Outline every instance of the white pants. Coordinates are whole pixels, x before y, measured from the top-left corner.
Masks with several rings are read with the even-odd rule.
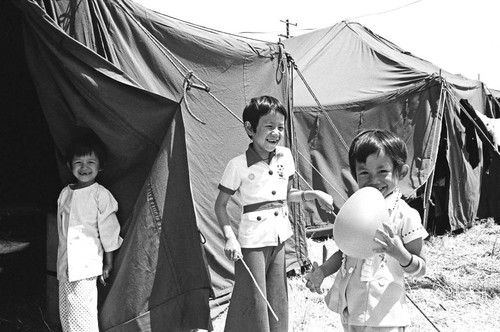
[[[59,282],[59,310],[61,323],[63,332],[99,332],[98,324],[97,303],[97,285],[96,281],[97,277],[90,278],[71,282],[67,281],[63,282]]]

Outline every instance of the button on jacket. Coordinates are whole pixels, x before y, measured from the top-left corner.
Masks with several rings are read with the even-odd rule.
[[[279,146],[270,155],[268,164],[260,158],[250,145],[246,152],[232,159],[227,165],[219,185],[220,190],[231,195],[236,193],[243,208],[238,230],[238,240],[242,248],[254,248],[268,246],[274,246],[284,241],[293,234],[288,216],[287,196],[288,184],[289,179],[293,177],[295,172],[295,167],[292,155],[288,148]]]
[[[410,318],[405,298],[404,271],[397,260],[388,255],[382,254],[363,260],[344,255],[342,266],[338,272],[332,287],[325,298],[328,307],[341,315],[341,319],[346,323],[353,325],[370,326],[406,326],[410,324]],[[410,207],[406,202],[400,200],[395,209],[391,214],[391,224],[395,233],[399,235],[404,243],[410,242],[420,237],[424,238],[428,235],[421,223],[421,219],[417,211]],[[363,266],[369,261],[369,275],[363,277]],[[388,206],[392,206],[391,200],[393,195],[386,199]]]

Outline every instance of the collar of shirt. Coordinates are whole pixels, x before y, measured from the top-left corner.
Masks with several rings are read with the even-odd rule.
[[[398,188],[395,188],[394,191],[385,198],[386,204],[389,211],[389,213],[391,213],[395,210],[400,199],[402,194]]]
[[[249,167],[263,160],[254,149],[253,147],[253,143],[251,143],[245,153],[246,155],[247,163],[247,167]],[[276,154],[276,149],[269,153],[268,162],[269,163]]]

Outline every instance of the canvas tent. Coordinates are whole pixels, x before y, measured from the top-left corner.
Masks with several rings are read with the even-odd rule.
[[[457,230],[469,226],[476,216],[480,198],[479,191],[483,170],[483,152],[490,149],[482,144],[479,132],[469,131],[475,127],[460,104],[460,100],[466,100],[476,112],[483,114],[488,110],[487,105],[491,104],[482,83],[449,73],[430,63],[407,52],[358,23],[341,22],[336,25],[284,40],[285,50],[293,57],[297,70],[293,79],[294,127],[296,134],[298,156],[298,169],[306,181],[319,189],[323,188],[334,196],[335,205],[339,208],[356,188],[349,171],[347,154],[348,146],[356,134],[364,129],[375,128],[388,129],[402,137],[408,145],[410,173],[402,183],[403,194],[408,198],[423,194],[425,203],[432,192],[426,183],[434,184],[433,178],[446,177],[446,194],[449,198],[443,208],[447,212],[451,230]],[[318,232],[324,228],[331,228],[331,220],[311,209],[306,217],[308,230]],[[468,141],[476,146],[468,150]]]
[[[242,39],[174,19],[147,9],[129,0],[58,1],[2,0],[2,16],[16,27],[2,35],[2,43],[10,53],[2,64],[5,93],[4,98],[13,101],[2,109],[2,114],[15,114],[19,126],[30,122],[32,117],[39,119],[44,138],[43,153],[29,145],[14,148],[52,161],[32,172],[50,174],[51,181],[38,188],[45,201],[40,203],[53,209],[60,189],[71,179],[62,158],[69,140],[80,132],[93,130],[106,144],[111,154],[100,181],[116,196],[120,206],[118,215],[123,227],[124,243],[117,256],[111,287],[105,291],[100,322],[104,331],[171,330],[208,327],[210,315],[208,297],[228,299],[232,288],[232,263],[223,257],[223,241],[213,210],[218,182],[229,159],[246,150],[249,142],[240,120],[243,107],[252,97],[265,94],[273,95],[288,105],[288,84],[284,54],[279,45]],[[230,214],[237,220],[241,209],[232,201]],[[23,95],[35,99],[29,106],[20,105]],[[12,197],[16,179],[5,177],[13,189],[4,197]],[[301,264],[299,259],[290,258],[290,264]],[[17,174],[28,178],[32,175],[27,171]],[[297,244],[291,244],[289,252],[293,255]],[[16,89],[25,86],[29,96]],[[6,129],[14,122],[3,122]],[[22,192],[29,192],[27,185]]]
[[[101,323],[104,330],[122,331],[206,328],[209,322],[208,296],[213,292],[212,315],[229,298],[232,287],[232,264],[222,256],[223,243],[213,210],[218,181],[228,160],[245,150],[248,143],[239,118],[244,105],[253,95],[274,94],[290,107],[289,99],[293,99],[294,107],[285,143],[292,147],[298,168],[297,187],[322,189],[333,195],[338,209],[356,188],[347,168],[346,147],[359,129],[375,127],[388,128],[405,138],[410,148],[411,175],[404,184],[404,192],[408,197],[428,182],[439,154],[439,141],[447,141],[445,156],[451,166],[448,210],[453,228],[464,227],[476,213],[479,196],[477,189],[482,175],[483,154],[476,154],[478,161],[474,168],[462,142],[467,135],[460,113],[460,99],[466,99],[480,114],[492,101],[485,96],[481,83],[450,74],[404,51],[358,24],[345,22],[285,41],[284,46],[242,39],[188,23],[148,10],[128,0],[96,0],[81,2],[66,0],[1,0],[2,45],[9,45],[2,62],[3,106],[2,113],[9,121],[2,122],[2,131],[14,137],[19,128],[30,137],[22,146],[11,143],[1,150],[15,155],[13,164],[26,166],[19,170],[3,165],[2,180],[10,189],[0,193],[9,204],[35,200],[43,206],[54,203],[60,189],[70,178],[61,158],[67,142],[80,131],[93,130],[109,145],[111,156],[101,180],[115,195],[120,204],[120,214],[125,242],[117,257],[115,276],[103,302]],[[307,264],[304,223],[312,230],[331,226],[334,217],[322,213],[313,202],[292,207],[294,234],[287,258],[291,269]],[[288,60],[293,60],[307,82],[307,87],[297,74],[291,83],[288,74]],[[230,212],[236,219],[240,209],[233,201]],[[36,195],[27,189],[34,180],[37,185]],[[23,163],[25,156],[41,162]],[[35,118],[39,129],[29,128]],[[322,103],[323,112],[313,97]]]

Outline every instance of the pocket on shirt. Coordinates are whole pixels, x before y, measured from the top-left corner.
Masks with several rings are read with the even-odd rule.
[[[240,236],[253,238],[254,237],[260,238],[261,237],[270,230],[261,227],[264,223],[268,222],[273,215],[273,211],[267,210],[262,210],[260,211],[255,211],[246,213],[243,219],[241,224],[240,222],[240,233],[239,231]]]
[[[270,210],[260,210],[262,211],[257,211],[249,212],[245,214],[246,218],[249,222],[256,223],[261,223],[265,221],[270,216],[269,211]]]

